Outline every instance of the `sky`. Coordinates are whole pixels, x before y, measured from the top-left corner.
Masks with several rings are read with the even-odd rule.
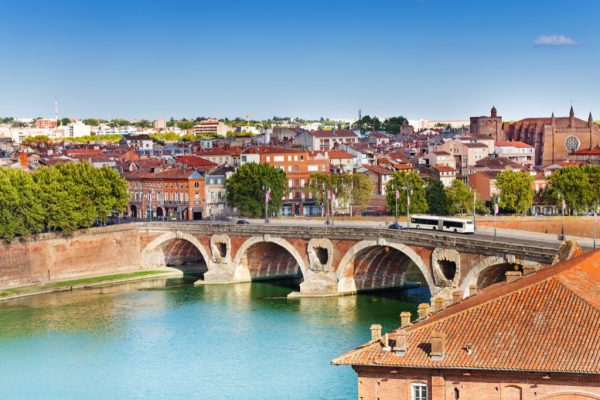
[[[505,120],[567,114],[572,103],[577,116],[586,119],[590,111],[600,120],[600,26],[598,19],[600,4],[597,0],[492,1],[474,0],[378,0],[366,1],[344,0],[210,1],[56,0],[50,1],[0,0],[0,116],[29,117],[54,116],[54,100],[58,99],[60,116],[84,118],[191,118],[199,116],[269,118],[273,116],[324,117],[352,119],[359,113],[384,117],[399,115],[434,120],[461,119],[488,114],[493,104]]]

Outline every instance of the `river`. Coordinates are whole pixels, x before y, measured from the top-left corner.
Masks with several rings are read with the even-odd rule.
[[[352,296],[287,300],[285,296],[292,289],[281,283],[257,282],[244,284],[195,287],[177,280],[158,279],[115,286],[40,295],[0,303],[0,398],[7,399],[356,399],[356,376],[350,367],[330,366],[330,359],[369,340],[369,324],[380,323],[386,331],[399,326],[399,312],[406,310],[416,311],[417,303],[429,300],[427,289],[381,292]]]

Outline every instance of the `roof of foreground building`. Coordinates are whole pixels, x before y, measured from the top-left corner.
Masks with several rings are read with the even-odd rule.
[[[473,369],[503,371],[557,372],[600,374],[600,254],[599,250],[539,271],[510,283],[497,284],[412,324],[389,333],[391,352],[384,349],[383,340],[372,341],[333,360],[333,364],[419,368],[454,369]],[[432,334],[444,337],[444,354],[442,358],[431,356]],[[405,337],[407,346],[403,355],[395,355],[396,338]]]

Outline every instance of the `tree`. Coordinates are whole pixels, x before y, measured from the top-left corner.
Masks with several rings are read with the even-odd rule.
[[[443,183],[441,181],[433,179],[429,179],[426,188],[426,196],[428,207],[428,213],[434,215],[448,215],[448,201]]]
[[[67,125],[71,122],[70,118],[61,118],[63,119],[59,120],[59,124],[62,126],[66,126]]]
[[[321,206],[326,203],[327,195],[327,191],[331,191],[331,179],[330,175],[319,173],[314,173],[316,174],[311,174],[305,186],[305,190],[311,194],[317,206]],[[321,207],[321,212],[323,216],[324,213],[324,207]]]
[[[184,119],[185,120],[178,121],[177,124],[176,124],[179,129],[184,130],[188,130],[194,127],[197,124],[193,121],[188,121]]]
[[[548,179],[549,187],[545,194],[545,200],[554,204],[560,204],[563,198],[569,209],[575,211],[587,211],[598,199],[597,170],[590,166],[589,168],[571,167],[567,167],[559,169],[552,174]]]
[[[256,217],[264,215],[265,203],[265,189],[270,189],[270,198],[269,209],[272,214],[281,209],[283,202],[283,198],[289,193],[285,172],[281,169],[272,167],[267,164],[246,163],[239,168],[239,170],[229,177],[225,182],[225,188],[227,196],[227,200],[230,205],[238,209],[241,215],[246,216]]]
[[[410,190],[410,211],[414,213],[421,213],[426,212],[428,208],[426,199],[425,186],[425,182],[417,173],[413,172],[397,171],[392,174],[391,178],[386,185],[386,192],[387,208],[389,213],[394,214],[396,205],[396,190],[398,190],[400,196],[397,203],[399,214],[405,214],[407,210],[407,195]]]
[[[335,195],[338,202],[343,208],[349,208],[350,204],[352,189],[352,176],[348,173],[339,173],[331,176],[331,181],[332,191]]]
[[[473,192],[462,180],[454,179],[450,186],[445,189],[445,191],[448,203],[448,212],[451,214],[456,214],[473,213]]]
[[[98,126],[100,125],[100,121],[99,120],[94,118],[89,118],[91,119],[85,119],[82,121],[85,125],[92,126]]]
[[[399,117],[392,117],[387,119],[383,124],[383,126],[384,130],[390,133],[396,134],[400,133],[401,127],[402,125],[407,124],[408,124],[408,120],[405,117],[401,116],[397,116]]]
[[[590,185],[591,192],[590,201],[590,205],[593,209],[597,209],[600,205],[600,166],[588,164],[583,167],[585,173],[587,174]]]
[[[510,212],[521,213],[525,214],[533,203],[534,194],[533,191],[533,178],[528,172],[520,171],[506,170],[497,175],[496,180],[496,186],[500,193],[500,198],[499,207]]]
[[[11,169],[0,169],[0,173],[6,180],[3,185],[7,192],[0,207],[9,211],[9,217],[11,220],[8,224],[4,237],[10,239],[15,236],[26,236],[43,231],[44,211],[38,195],[40,188],[36,185],[29,173],[23,171]],[[7,183],[11,188],[6,187]]]
[[[356,173],[352,175],[352,187],[350,199],[350,215],[352,216],[354,206],[361,208],[366,208],[371,198],[373,188],[373,184],[370,178],[365,174],[360,174]]]

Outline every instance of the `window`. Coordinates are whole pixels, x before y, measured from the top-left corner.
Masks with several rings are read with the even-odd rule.
[[[194,185],[194,186],[196,189],[199,188],[199,182],[195,182]]]
[[[428,389],[426,384],[422,383],[413,383],[411,386],[411,400],[428,400]]]

